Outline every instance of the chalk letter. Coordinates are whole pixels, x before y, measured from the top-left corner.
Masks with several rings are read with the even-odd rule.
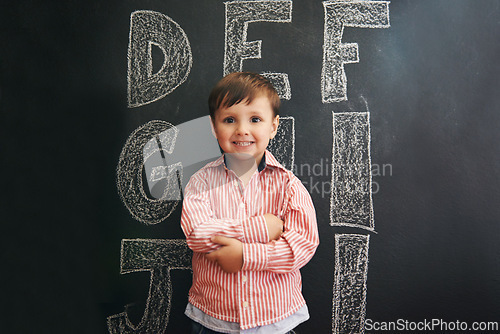
[[[191,49],[186,35],[181,27],[166,15],[152,11],[136,11],[131,14],[128,54],[128,107],[138,107],[159,100],[174,90],[185,81],[189,74],[192,63]],[[157,47],[162,51],[164,59],[161,69],[153,74],[152,47]]]
[[[165,333],[166,328],[168,323],[171,306],[172,286],[170,275],[170,270],[175,269],[191,269],[191,263],[192,251],[188,248],[185,240],[137,239],[122,239],[120,273],[125,274],[134,272],[147,271],[151,271],[150,285],[148,298],[142,319],[138,325],[134,326],[130,321],[126,312],[124,312],[108,317],[108,327],[109,333],[114,334]]]
[[[290,116],[285,116],[278,119],[280,120],[277,133],[275,137],[269,142],[268,149],[276,158],[283,166],[292,171],[294,164],[295,138],[295,119]]]
[[[333,294],[333,318],[332,325],[333,333],[364,333],[364,329],[366,304],[366,287],[368,263],[369,235],[343,234],[335,234],[335,265]]]
[[[230,73],[235,72],[242,71],[243,59],[261,58],[261,40],[246,42],[247,36],[248,24],[252,22],[291,22],[292,18],[292,1],[232,1],[225,3],[225,11],[226,15],[225,28],[225,46],[223,72],[224,76]],[[290,99],[291,95],[290,86],[287,73],[263,73],[262,75],[269,79],[282,99]]]
[[[167,178],[168,184],[161,190],[165,192],[161,197],[157,199],[148,198],[144,190],[143,177],[143,172],[144,166],[148,166],[155,157],[158,158],[163,152],[170,153],[172,152],[178,132],[175,126],[167,122],[158,120],[151,121],[138,128],[130,135],[125,144],[120,155],[117,170],[117,185],[119,194],[123,202],[134,218],[146,224],[150,225],[159,223],[168,217],[173,211],[180,201],[180,195],[176,195],[180,192],[179,175],[177,172],[182,166],[177,165],[168,167],[169,177]],[[161,141],[161,148],[157,143]],[[158,136],[159,139],[154,139]]]
[[[331,203],[330,212],[331,225],[338,226],[347,226],[363,228],[374,231],[373,212],[370,143],[369,112],[348,112],[346,113],[333,113],[332,183]]]
[[[358,43],[341,43],[344,27],[369,28],[387,28],[390,26],[389,21],[389,1],[358,1],[354,2],[346,1],[323,1],[325,16],[322,79],[321,78],[322,91],[322,103],[329,103],[347,100],[347,80],[344,69],[344,64],[359,62]]]

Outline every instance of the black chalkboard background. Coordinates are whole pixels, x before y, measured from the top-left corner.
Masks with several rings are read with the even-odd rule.
[[[123,145],[132,131],[151,120],[160,119],[177,125],[207,114],[206,100],[211,86],[221,77],[224,51],[224,1],[165,0],[161,1],[80,1],[50,2],[20,1],[0,7],[0,136],[2,163],[1,238],[2,332],[11,333],[107,333],[106,317],[128,310],[131,320],[137,324],[142,314],[149,290],[149,272],[120,275],[120,240],[140,238],[174,239],[183,237],[179,225],[180,207],[163,223],[148,227],[135,220],[120,201],[116,186],[116,166]],[[329,225],[330,196],[316,192],[311,194],[317,210],[321,244],[314,259],[303,269],[304,291],[312,319],[297,328],[298,333],[331,333],[335,233],[370,234],[366,318],[381,322],[402,319],[415,322],[434,319],[449,321],[500,321],[500,100],[498,94],[500,90],[500,1],[393,1],[390,5],[390,29],[345,28],[343,42],[358,42],[360,63],[346,65],[348,102],[321,103],[321,78],[324,17],[322,1],[294,0],[292,23],[252,23],[249,27],[247,41],[262,39],[262,59],[244,60],[244,70],[288,73],[293,98],[283,102],[282,115],[295,117],[295,164],[330,164],[332,155],[332,112],[370,111],[372,165],[392,167],[373,174],[374,190],[373,201],[376,233]],[[192,49],[193,65],[187,81],[161,100],[138,108],[127,108],[127,52],[131,12],[144,8],[168,15],[186,31]],[[183,333],[188,320],[182,315],[190,278],[190,271],[172,271],[174,295],[167,333]],[[315,182],[330,182],[330,174],[313,175]],[[312,175],[298,175],[305,182]]]

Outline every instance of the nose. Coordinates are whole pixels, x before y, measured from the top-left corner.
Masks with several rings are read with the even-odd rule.
[[[236,134],[239,135],[247,135],[249,133],[248,130],[247,124],[246,124],[243,122],[239,122],[236,129]]]

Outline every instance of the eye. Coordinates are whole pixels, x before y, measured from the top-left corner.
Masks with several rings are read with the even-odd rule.
[[[251,120],[251,122],[256,123],[261,121],[261,118],[257,117],[252,117]]]
[[[234,123],[234,118],[232,117],[228,117],[224,119],[223,122],[226,123]]]

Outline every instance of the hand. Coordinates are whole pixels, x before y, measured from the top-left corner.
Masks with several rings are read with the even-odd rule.
[[[241,270],[243,263],[243,245],[239,240],[222,236],[213,236],[211,241],[222,246],[220,248],[214,251],[205,255],[206,259],[210,261],[215,262],[222,268],[222,270],[228,273],[235,273]]]
[[[276,240],[278,240],[283,232],[283,230],[284,222],[276,216],[270,213],[265,213],[264,216],[267,225],[269,237],[269,241]]]

